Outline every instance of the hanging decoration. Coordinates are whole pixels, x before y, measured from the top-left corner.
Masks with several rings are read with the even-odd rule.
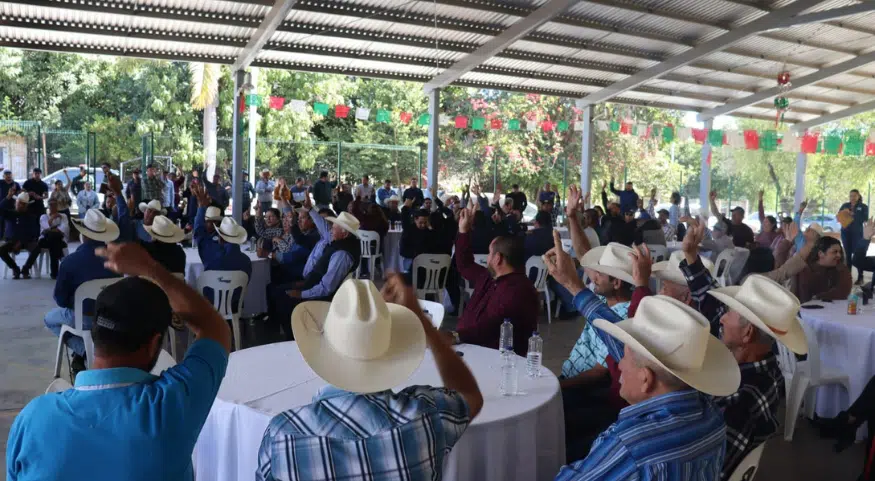
[[[347,118],[348,115],[350,110],[350,107],[343,105],[335,105],[335,117],[338,118]]]
[[[412,118],[412,113],[408,112],[400,112],[399,117],[400,121],[404,124],[408,124],[411,122]]]
[[[472,128],[475,130],[485,130],[486,123],[486,119],[483,117],[474,117],[473,120],[472,124]]]
[[[315,112],[323,116],[327,116],[328,114],[329,109],[329,105],[325,103],[317,102],[313,104],[313,108]]]
[[[455,123],[454,121],[455,128],[467,128],[468,122],[468,118],[464,116],[458,116],[456,117],[455,118]]]
[[[389,110],[379,109],[376,115],[376,122],[381,123],[389,123],[391,119],[391,113]]]
[[[283,108],[285,102],[285,98],[281,97],[277,97],[271,96],[269,98],[269,106],[271,109],[280,110]]]
[[[791,81],[791,75],[789,71],[784,70],[777,75],[778,93],[774,100],[774,105],[776,109],[776,119],[775,124],[776,128],[782,125],[784,120],[784,116],[791,106],[786,94],[792,86]]]
[[[424,113],[420,115],[418,119],[417,124],[421,126],[425,126],[429,125],[431,117],[431,115],[427,113]]]
[[[498,130],[502,129],[503,124],[501,119],[496,118],[492,118],[490,122],[490,128],[493,130]]]
[[[508,130],[515,131],[521,130],[520,129],[520,120],[516,119],[513,119],[508,122]]]
[[[564,120],[560,121],[559,121],[556,127],[559,132],[564,132],[568,130],[569,126],[569,122]]]

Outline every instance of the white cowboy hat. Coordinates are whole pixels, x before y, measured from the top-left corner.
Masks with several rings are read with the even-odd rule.
[[[270,173],[270,169],[264,168],[266,169],[262,169],[261,174]]]
[[[333,223],[340,226],[358,238],[358,232],[360,224],[359,220],[347,212],[342,212],[336,217],[326,217],[326,221]]]
[[[163,216],[166,212],[162,207],[161,201],[154,199],[147,203],[143,202],[138,205],[140,212],[145,213],[147,209],[153,210],[162,214]]]
[[[393,195],[388,198],[387,198],[385,202],[399,202],[399,204],[401,200],[399,196],[397,195]]]
[[[399,305],[385,303],[377,288],[371,281],[350,279],[342,284],[331,302],[311,301],[302,303],[293,310],[291,322],[294,335],[303,358],[316,374],[332,385],[351,392],[370,393],[393,388],[404,382],[419,366],[423,358],[426,346],[425,334],[420,320],[411,310]]]
[[[797,317],[800,307],[797,297],[781,285],[762,275],[755,274],[747,277],[741,286],[732,286],[709,290],[708,293],[739,314],[762,331],[781,342],[789,349],[798,354],[807,354],[808,346],[804,330]]]
[[[616,278],[628,283],[634,284],[632,273],[632,259],[629,254],[634,251],[630,247],[617,243],[612,242],[605,246],[595,247],[586,252],[580,260],[582,266]]]
[[[637,354],[658,365],[698,391],[717,396],[726,396],[736,392],[740,384],[740,373],[737,361],[725,345],[718,339],[710,334],[709,322],[695,309],[670,297],[658,295],[646,297],[641,301],[634,317],[614,324],[602,319],[595,320],[594,326],[622,342]]]
[[[205,215],[205,221],[218,221],[222,219],[222,214],[221,210],[217,207],[213,206],[209,206],[206,210]]]
[[[234,244],[243,244],[248,237],[246,229],[242,227],[231,217],[224,217],[216,230],[216,231],[219,236],[227,242]]]
[[[175,244],[182,241],[185,237],[184,231],[164,215],[159,215],[154,218],[151,226],[143,226],[144,230],[151,236],[153,240],[165,243]]]
[[[24,203],[29,204],[35,201],[36,200],[31,199],[28,192],[22,192],[16,196],[16,202]]]
[[[652,275],[660,280],[667,281],[682,285],[687,285],[687,281],[679,266],[681,261],[685,259],[683,251],[676,251],[671,254],[668,260],[654,263],[652,267]],[[709,259],[699,256],[702,262],[707,270],[713,273],[714,269],[714,265]]]
[[[824,231],[823,227],[819,224],[815,223],[813,223],[808,226],[808,229],[810,229],[814,231],[823,237]]]
[[[83,219],[73,218],[72,221],[76,226],[80,234],[95,241],[106,242],[111,242],[116,240],[119,235],[119,228],[116,223],[109,219],[98,209],[88,209]]]

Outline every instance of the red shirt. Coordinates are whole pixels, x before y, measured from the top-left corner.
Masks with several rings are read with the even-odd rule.
[[[455,255],[457,268],[461,275],[474,286],[474,291],[461,316],[458,320],[457,331],[461,342],[497,349],[499,343],[500,327],[505,318],[509,318],[514,328],[514,351],[521,356],[526,356],[528,339],[537,328],[538,315],[540,308],[540,299],[532,281],[522,272],[515,272],[493,279],[486,268],[475,263],[471,247],[471,237],[469,233],[460,233],[457,238]]]

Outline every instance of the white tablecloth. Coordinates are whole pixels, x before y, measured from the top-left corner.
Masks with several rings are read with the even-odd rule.
[[[454,447],[446,465],[443,479],[449,481],[545,481],[553,479],[564,461],[564,418],[558,380],[545,368],[541,378],[531,379],[524,375],[524,358],[517,358],[521,369],[519,386],[524,395],[505,397],[498,395],[498,351],[477,346],[461,345],[456,348],[464,353],[464,360],[472,370],[484,395],[483,409]],[[196,479],[215,481],[232,481],[252,479],[257,467],[257,457],[263,434],[271,418],[284,410],[308,404],[320,388],[326,385],[305,363],[295,343],[290,342],[261,346],[232,353],[225,378],[195,448]],[[405,385],[441,385],[431,352],[427,351],[422,364]]]
[[[386,272],[404,272],[401,255],[400,254],[400,244],[402,232],[401,230],[389,230],[384,238],[382,248],[384,265]]]
[[[241,250],[252,260],[252,275],[249,282],[243,308],[243,315],[248,317],[257,314],[267,312],[266,289],[270,279],[270,264],[268,259],[257,258],[256,253],[248,251],[245,245]],[[185,248],[186,258],[185,280],[190,285],[195,286],[197,279],[205,270],[196,248]]]

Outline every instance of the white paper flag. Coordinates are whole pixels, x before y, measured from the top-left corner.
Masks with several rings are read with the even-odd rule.
[[[536,120],[527,120],[526,123],[526,127],[528,131],[534,131],[537,129],[538,123]]]
[[[574,128],[573,126],[574,131],[583,131],[585,125],[583,121],[575,121],[574,124]]]
[[[609,128],[608,122],[603,120],[600,120],[596,121],[597,130],[600,131],[607,131]]]
[[[442,126],[449,126],[453,124],[454,120],[451,116],[447,115],[440,115],[439,118],[439,125]]]
[[[648,125],[645,123],[638,123],[637,125],[637,129],[636,134],[637,132],[638,137],[646,137],[647,135],[648,129]]]
[[[291,109],[295,112],[305,112],[307,106],[307,102],[303,100],[291,100],[289,103]]]
[[[793,153],[797,153],[801,152],[801,138],[792,133],[788,132],[783,136],[781,145],[784,152]]]
[[[745,144],[743,132],[738,130],[726,130],[725,133],[727,140],[727,145],[732,149],[745,149]]]
[[[875,143],[875,129],[870,129],[868,137],[868,141],[871,143]]]
[[[358,120],[368,121],[370,113],[370,109],[361,107],[357,107],[355,117]]]
[[[691,129],[688,127],[681,127],[677,129],[677,140],[682,142],[689,141],[692,137]]]

